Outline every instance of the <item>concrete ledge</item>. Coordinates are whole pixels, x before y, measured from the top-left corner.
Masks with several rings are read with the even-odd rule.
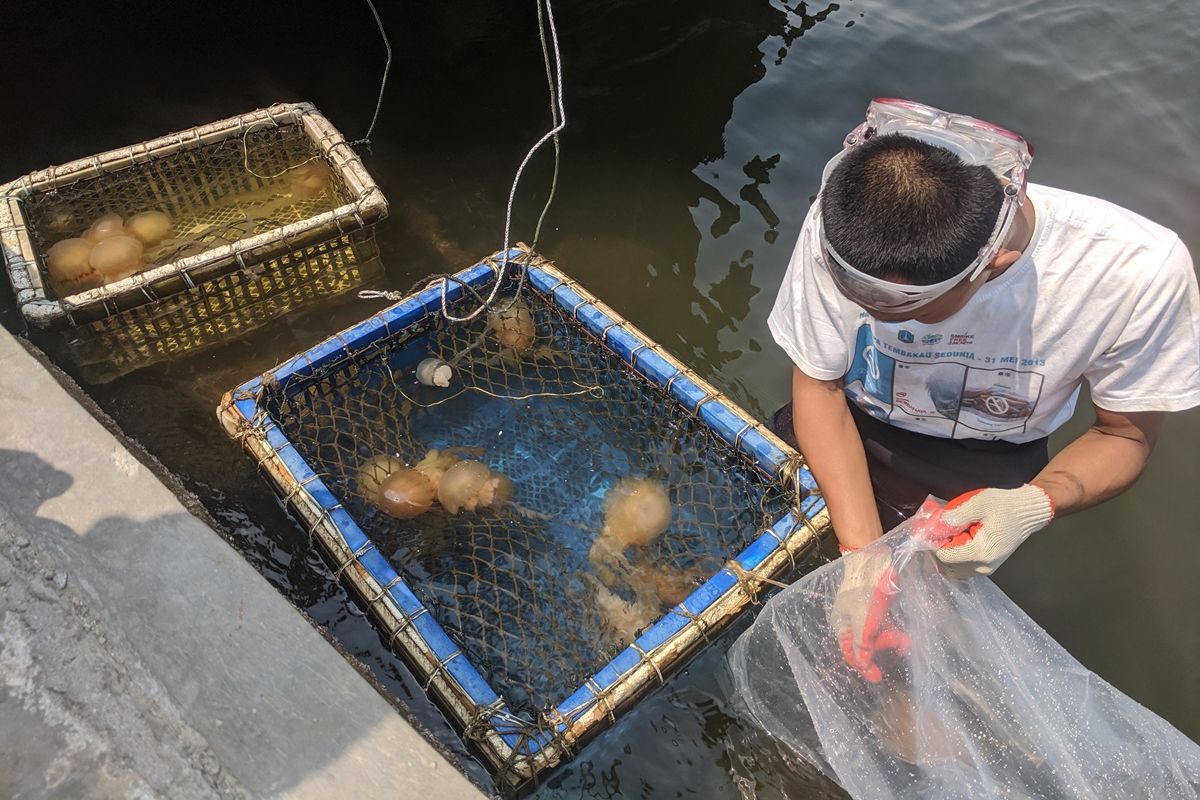
[[[0,797],[78,797],[139,796],[202,797],[398,797],[479,798],[484,796],[427,742],[267,582],[211,529],[194,517],[9,334],[0,329],[0,747],[8,762],[0,774]]]

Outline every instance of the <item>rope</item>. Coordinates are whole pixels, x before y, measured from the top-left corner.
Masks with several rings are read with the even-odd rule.
[[[441,307],[443,316],[450,321],[463,322],[472,321],[492,305],[502,285],[509,262],[507,255],[510,247],[512,210],[518,185],[524,170],[537,151],[549,140],[555,140],[555,161],[554,182],[538,224],[538,231],[553,198],[553,190],[557,183],[558,165],[560,153],[557,136],[566,127],[566,117],[563,99],[563,86],[561,56],[553,12],[550,0],[536,0],[538,12],[539,32],[546,67],[553,127],[536,142],[525,155],[514,176],[507,202],[504,233],[504,243],[500,253],[501,262],[497,268],[495,283],[485,302],[470,313],[461,317],[452,315],[449,310],[447,295],[449,283],[443,278]],[[551,44],[547,44],[546,31],[548,26]],[[551,66],[550,52],[552,46],[553,53],[553,70]],[[520,277],[523,286],[524,273],[522,269]],[[514,298],[520,294],[520,285]],[[543,1],[545,5],[545,16],[542,7]]]
[[[249,134],[265,125],[271,125],[276,128],[280,128],[280,123],[275,119],[274,112],[279,104],[274,104],[266,110],[267,120],[261,120],[248,126],[244,127],[240,139],[243,161],[243,166],[246,172],[263,181],[271,181],[302,165],[315,161],[321,158],[319,154],[311,156],[303,161],[288,166],[278,172],[268,175],[258,173],[250,165],[247,139]]]
[[[556,95],[552,75],[552,67],[550,55],[543,29],[543,11],[541,3],[538,3],[539,32],[547,80],[547,84],[550,89],[550,106],[552,125],[558,127],[560,120],[555,102],[556,96],[561,99],[562,93],[560,69]],[[558,133],[553,133],[553,140],[555,151],[554,169],[549,193],[538,220],[529,250],[535,253],[545,217],[555,196],[560,167],[560,142]]]
[[[587,385],[573,381],[569,382],[580,388],[576,391],[566,392],[555,392],[549,391],[533,392],[517,395],[506,395],[492,392],[482,387],[467,385],[457,392],[449,396],[428,404],[421,403],[408,395],[396,381],[394,373],[389,371],[394,388],[405,400],[420,408],[429,409],[453,400],[471,390],[500,400],[519,401],[542,397],[564,398],[587,395],[595,399],[603,399],[604,387],[597,385]]]
[[[357,146],[361,144],[370,145],[370,139],[380,114],[382,106],[383,98],[392,61],[392,50],[379,14],[372,0],[366,0],[378,28],[386,50],[386,60],[380,85],[375,111],[367,131],[362,138],[349,142],[350,147]]]
[[[453,281],[460,285],[480,303],[486,302],[483,297],[474,286],[463,281],[454,274],[442,273],[420,279],[413,284],[407,292],[392,290],[361,290],[356,294],[361,299],[367,300],[374,299],[382,299],[392,302],[397,302],[417,293],[419,289],[431,287],[439,282]],[[443,290],[443,303],[444,301],[444,288]]]
[[[788,588],[788,584],[744,569],[736,560],[731,559],[725,563],[723,568],[734,576],[738,584],[751,603],[757,605],[759,594],[762,590],[763,585],[769,585],[784,589]]]

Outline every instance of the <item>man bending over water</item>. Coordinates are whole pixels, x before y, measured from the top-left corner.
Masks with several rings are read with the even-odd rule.
[[[988,123],[902,100],[879,99],[824,170],[820,197],[807,216],[769,321],[773,336],[793,360],[792,403],[776,414],[775,430],[801,449],[822,490],[843,554],[865,546],[914,512],[928,494],[951,499],[943,519],[965,530],[953,546],[936,551],[945,573],[956,577],[991,573],[1030,535],[1062,516],[1118,496],[1141,475],[1167,414],[1200,405],[1200,301],[1190,256],[1176,233],[1100,199],[1026,183],[1033,151],[1020,136]],[[904,637],[868,615],[869,600],[889,565],[885,557],[848,568],[832,614],[848,663],[870,680],[879,674],[872,657],[877,649],[905,646]],[[1096,419],[1088,431],[1049,459],[1047,437],[1072,416],[1082,382],[1089,384]]]

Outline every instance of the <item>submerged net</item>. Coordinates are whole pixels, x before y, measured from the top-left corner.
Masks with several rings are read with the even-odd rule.
[[[533,723],[544,709],[557,705],[669,607],[674,605],[787,510],[779,487],[668,396],[605,349],[586,330],[531,290],[522,297],[531,312],[533,339],[505,348],[497,335],[495,315],[457,324],[438,316],[411,331],[271,394],[267,408],[286,435],[515,714]],[[411,467],[433,450],[481,463],[512,481],[512,499],[453,514],[439,505],[411,519],[395,519],[376,508],[374,486],[360,471],[370,459],[388,456]],[[652,483],[670,501],[670,526],[646,543],[597,559],[596,540],[621,534],[611,498]],[[455,376],[447,388],[422,385],[413,377],[416,364],[431,355],[451,363]]]
[[[937,526],[932,504],[913,522],[906,522],[878,542],[812,572],[770,600],[752,626],[733,646],[728,657],[738,695],[754,722],[846,788],[855,798],[1009,798],[1127,800],[1134,798],[1181,800],[1200,795],[1200,746],[1083,667],[985,577],[953,581],[939,572],[927,534]],[[890,599],[887,624],[907,634],[908,647],[875,653],[881,672],[869,681],[848,667],[830,621],[848,568],[852,577],[889,562],[896,574],[879,585]]]

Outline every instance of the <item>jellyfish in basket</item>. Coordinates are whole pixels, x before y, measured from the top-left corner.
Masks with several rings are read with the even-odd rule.
[[[395,456],[380,453],[363,463],[357,473],[357,486],[359,495],[388,515],[401,519],[415,518],[439,504],[452,515],[467,511],[473,512],[511,502],[514,492],[513,482],[506,475],[492,470],[483,462],[463,457],[476,452],[470,448],[431,449],[411,468]]]
[[[625,645],[634,640],[639,632],[653,623],[658,614],[657,604],[648,598],[635,594],[634,600],[626,600],[594,576],[584,575],[594,588],[596,608],[600,615],[602,626],[602,634],[609,639]]]
[[[362,464],[357,471],[357,483],[358,493],[366,500],[373,502],[383,481],[390,475],[406,466],[404,462],[395,456],[387,454],[377,454]]]
[[[89,258],[90,264],[102,277],[104,283],[110,283],[130,276],[144,267],[144,248],[141,241],[132,235],[121,234],[108,237],[96,242],[93,246]]]
[[[173,223],[170,216],[161,211],[152,210],[135,214],[126,221],[125,227],[129,234],[137,238],[147,247],[159,244],[171,235]]]
[[[120,214],[110,213],[97,218],[89,228],[82,234],[82,238],[94,244],[115,236],[127,235],[123,219]]]
[[[81,238],[70,238],[58,242],[50,247],[46,256],[46,265],[52,284],[59,293],[71,294],[100,286],[104,281],[103,275],[90,264],[91,243]]]
[[[388,515],[398,519],[407,519],[418,516],[429,510],[433,505],[436,495],[433,485],[425,474],[415,469],[405,467],[391,474],[380,484],[375,501],[377,506]]]
[[[616,482],[606,493],[604,501],[605,516],[601,531],[594,542],[589,553],[589,559],[602,579],[610,572],[628,572],[630,567],[625,552],[629,547],[644,547],[666,531],[670,524],[672,513],[671,503],[663,484],[648,478],[624,478]]]
[[[527,304],[516,298],[505,308],[493,311],[488,316],[488,329],[499,345],[519,354],[529,351],[538,337],[533,313]]]
[[[490,506],[498,500],[497,491],[501,484],[501,477],[491,471],[487,465],[479,461],[463,460],[448,468],[440,477],[437,492],[439,501],[446,510],[455,514],[462,510],[475,511],[480,508]],[[511,488],[511,482],[507,484]]]
[[[592,574],[584,575],[596,588],[596,603],[608,633],[623,644],[632,640],[638,631],[653,622],[663,608],[679,604],[695,589],[706,573],[703,565],[697,564],[684,569],[654,561],[647,546],[669,529],[672,517],[672,506],[665,487],[660,482],[647,478],[622,478],[606,494],[604,523],[589,552]],[[624,600],[614,589],[620,588],[632,595],[634,600]]]
[[[285,181],[293,198],[300,200],[305,200],[313,198],[324,192],[331,182],[332,172],[328,166],[322,161],[314,159],[300,164],[288,170],[285,176]]]

